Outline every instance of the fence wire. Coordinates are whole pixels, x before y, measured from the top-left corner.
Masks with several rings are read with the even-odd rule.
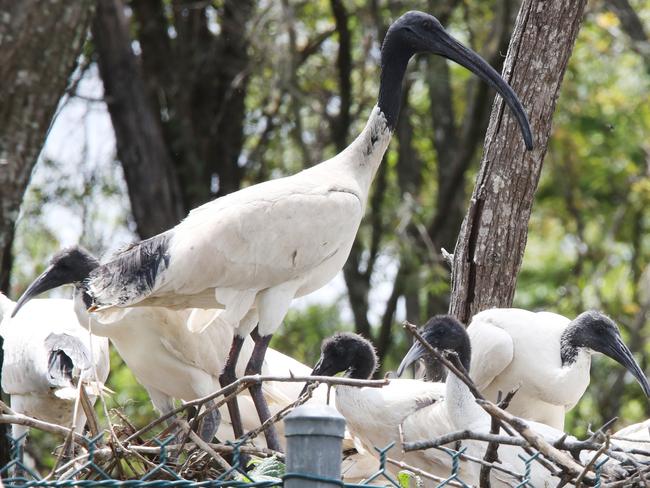
[[[85,437],[86,452],[76,458],[77,462],[69,462],[70,467],[56,478],[51,475],[42,476],[23,460],[23,450],[24,436],[18,439],[10,438],[12,446],[11,461],[0,469],[0,475],[6,488],[49,487],[53,488],[92,487],[121,488],[221,487],[260,488],[282,487],[287,479],[302,479],[308,481],[320,481],[345,488],[386,487],[403,488],[407,486],[422,486],[416,481],[401,482],[392,476],[387,466],[389,462],[388,453],[394,443],[381,449],[377,448],[378,458],[377,471],[360,483],[346,483],[338,479],[327,478],[307,473],[287,472],[280,476],[259,478],[246,472],[243,464],[242,443],[227,443],[232,449],[232,466],[213,478],[205,480],[190,479],[181,475],[176,458],[178,454],[171,443],[177,437],[169,436],[163,440],[154,437],[152,441],[158,449],[158,454],[147,457],[152,464],[143,474],[126,479],[118,479],[110,474],[116,468],[115,463],[127,464],[133,473],[137,471],[123,454],[103,464],[97,460],[97,453],[106,447],[103,442],[103,433],[93,438]],[[463,480],[460,473],[461,461],[467,448],[462,446],[458,450],[440,447],[451,459],[451,469],[448,477],[439,481],[436,487],[458,486],[464,488],[475,486]],[[520,456],[522,470],[521,481],[516,488],[535,488],[530,482],[531,465],[536,461],[541,453],[537,452],[530,456]],[[606,458],[595,465],[595,486],[600,488],[602,467],[610,458]]]

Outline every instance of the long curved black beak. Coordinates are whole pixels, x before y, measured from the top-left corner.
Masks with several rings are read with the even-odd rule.
[[[468,69],[486,82],[501,95],[514,114],[520,126],[527,150],[533,150],[533,140],[531,128],[526,114],[517,96],[512,89],[500,75],[485,61],[479,55],[456,40],[443,30],[439,30],[432,40],[431,51],[453,61]]]
[[[327,367],[324,363],[324,358],[321,356],[309,376],[321,376],[325,375],[329,376],[331,373]],[[312,382],[306,382],[305,385],[300,393],[299,397],[303,396]]]
[[[641,386],[646,396],[650,398],[650,385],[647,378],[634,358],[631,352],[625,343],[622,341],[621,337],[617,335],[614,341],[610,342],[607,348],[601,352],[624,366],[636,379]]]
[[[416,361],[423,357],[427,352],[423,345],[417,340],[412,346],[404,357],[399,366],[397,372],[398,377],[401,377],[407,367],[408,367]]]
[[[33,298],[47,291],[67,283],[62,278],[59,272],[54,266],[50,265],[44,272],[35,279],[25,291],[17,302],[15,307],[12,312],[11,317],[15,316],[23,305]]]

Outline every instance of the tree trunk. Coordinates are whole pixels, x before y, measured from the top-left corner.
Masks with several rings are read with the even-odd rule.
[[[92,27],[93,37],[98,55],[98,63],[105,90],[104,94],[116,136],[117,153],[123,167],[133,214],[139,236],[144,239],[159,233],[175,225],[185,214],[180,195],[180,191],[168,150],[164,140],[159,119],[155,114],[136,59],[131,49],[131,43],[123,13],[123,6],[120,0],[98,0],[97,13]]]
[[[8,293],[12,258],[11,251],[15,224],[23,197],[34,165],[40,152],[58,103],[63,94],[84,42],[93,10],[93,2],[89,0],[71,2],[36,0],[0,0],[0,77],[2,81],[0,93],[0,290]],[[0,427],[0,466],[6,465],[9,460],[6,424]]]
[[[486,138],[484,154],[468,212],[465,217],[456,246],[453,264],[450,312],[466,324],[475,313],[490,307],[502,307],[511,305],[527,238],[527,231],[531,208],[550,134],[553,115],[561,83],[580,27],[586,0],[566,0],[542,3],[532,0],[523,0],[504,66],[504,75],[520,98],[530,118],[535,147],[532,152],[526,152],[519,127],[500,97],[494,104]]]

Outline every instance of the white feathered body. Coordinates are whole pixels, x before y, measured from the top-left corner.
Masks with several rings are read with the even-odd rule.
[[[119,354],[138,380],[148,392],[155,408],[163,414],[173,409],[175,399],[190,401],[210,394],[220,389],[219,376],[225,364],[234,333],[224,322],[215,319],[200,333],[191,332],[186,325],[194,309],[174,310],[161,307],[136,307],[125,309],[118,319],[111,322],[100,322],[95,319],[95,315],[87,312],[79,291],[75,291],[75,309],[80,323],[94,332],[109,337]],[[308,376],[312,369],[288,356],[269,348],[265,357],[261,374],[277,376]],[[304,385],[296,382],[264,382],[263,391],[273,415],[297,399]],[[374,473],[378,467],[378,463],[371,453],[352,456],[344,462],[348,480],[360,480]],[[237,396],[245,432],[255,429],[260,425],[258,414],[251,398],[246,390]],[[243,376],[253,348],[253,341],[247,336],[244,340],[236,371],[238,376]],[[222,440],[233,440],[233,433],[226,405],[220,408],[222,420],[216,437]],[[327,393],[324,385],[315,390],[309,403],[322,404],[327,403]],[[252,443],[265,448],[264,436],[258,436]],[[283,443],[283,422],[277,422],[276,425]],[[251,313],[244,320],[256,322],[256,313]]]
[[[557,429],[563,429],[565,412],[572,408],[581,398],[590,382],[591,353],[584,349],[580,349],[574,362],[563,367],[560,354],[560,339],[570,320],[564,316],[547,312],[534,312],[518,309],[492,309],[481,312],[474,316],[467,330],[472,343],[471,376],[478,388],[487,399],[495,402],[499,391],[506,393],[519,386],[518,391],[509,407],[509,411],[515,415],[547,424]]]
[[[3,313],[0,329],[3,338],[4,360],[2,371],[2,385],[4,390],[11,398],[11,408],[18,412],[44,421],[66,426],[72,425],[74,407],[77,391],[74,385],[55,382],[48,372],[48,350],[45,344],[48,337],[52,334],[66,334],[79,340],[89,350],[92,363],[83,368],[74,363],[74,370],[82,380],[93,383],[93,387],[89,389],[91,402],[94,402],[97,388],[102,387],[109,373],[109,351],[107,338],[92,336],[78,324],[71,300],[61,299],[35,299],[26,304],[15,318],[9,318],[14,303],[0,293],[0,304]],[[83,411],[81,407],[75,420],[76,430],[82,432],[86,421]],[[19,434],[27,430],[19,426],[13,431]]]
[[[635,458],[640,461],[647,462],[650,458],[650,419],[648,419],[642,422],[630,425],[620,430],[613,434],[611,442],[618,446],[628,450],[634,449],[648,452],[649,454],[641,453],[634,454]]]
[[[444,399],[430,406],[421,409],[408,416],[404,421],[402,427],[405,442],[412,442],[430,440],[455,431],[468,430],[479,433],[490,433],[491,418],[475,401],[468,388],[450,372],[446,387]],[[437,448],[405,453],[404,462],[443,478],[450,476],[452,468],[452,457]],[[501,466],[513,472],[523,474],[525,465],[518,455],[527,457],[527,453],[520,447],[501,445],[498,451]],[[531,466],[531,486],[542,488],[556,487],[560,480],[538,463],[534,462]],[[459,475],[464,482],[478,486],[480,475],[480,465],[473,462],[465,461],[460,464]],[[490,475],[491,487],[513,487],[520,484],[521,480],[493,468]],[[525,420],[532,429],[549,441],[557,441],[564,433],[547,425]],[[485,442],[463,440],[461,446],[467,448],[465,455],[483,459],[487,445]],[[433,481],[424,486],[438,486]],[[456,449],[457,445],[446,445],[451,449]]]
[[[351,435],[359,439],[367,452],[374,453],[374,448],[386,448],[392,441],[396,444],[389,452],[390,458],[403,459],[400,444],[399,428],[408,416],[440,400],[444,395],[445,385],[441,383],[435,383],[404,379],[392,379],[389,384],[380,388],[343,386],[336,386],[336,406],[339,411],[346,419],[346,423]],[[386,466],[395,476],[398,470],[393,466]]]
[[[364,212],[370,184],[388,144],[391,134],[379,109],[375,107],[364,130],[350,146],[331,159],[294,175],[258,184],[220,198],[194,209],[183,222],[157,239],[162,242],[166,258],[155,268],[150,286],[140,279],[129,280],[128,266],[120,267],[138,247],[118,256],[91,276],[89,290],[94,300],[107,315],[113,307],[159,305],[178,308],[224,309],[219,318],[234,328],[251,308],[258,308],[260,335],[268,335],[279,326],[292,299],[314,291],[330,281],[342,268],[348,256]],[[191,328],[199,331],[215,317],[207,317],[200,321],[190,321]]]

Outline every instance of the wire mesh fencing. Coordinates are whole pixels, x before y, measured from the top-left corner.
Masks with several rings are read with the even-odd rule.
[[[274,456],[260,461],[252,468],[246,461],[254,451],[242,441],[215,445],[209,444],[201,448],[179,435],[169,435],[162,439],[155,437],[142,444],[120,445],[102,433],[94,437],[84,437],[78,445],[84,445],[47,474],[39,473],[23,459],[24,438],[11,439],[12,449],[11,461],[0,469],[0,474],[6,487],[127,487],[131,488],[158,487],[215,487],[338,486],[350,488],[373,487],[466,487],[477,486],[477,480],[464,478],[461,467],[463,463],[474,461],[467,453],[467,446],[459,446],[458,450],[443,446],[435,448],[448,457],[449,473],[447,477],[436,476],[390,458],[389,454],[395,443],[376,450],[376,470],[361,481],[353,483],[342,481],[340,475],[330,476],[315,473],[309,470],[299,471],[290,470],[291,460]],[[520,455],[519,471],[511,474],[511,486],[521,488],[537,486],[531,482],[531,471],[543,455],[539,450],[529,456]],[[586,486],[646,486],[642,480],[637,483],[632,479],[604,484],[608,479],[603,476],[603,467],[611,458],[605,456],[592,466],[592,475]],[[317,430],[308,442],[311,452],[317,452],[320,457],[332,456],[341,458],[341,451],[334,452],[322,443],[322,437]],[[287,458],[292,456],[290,440],[287,446]],[[576,479],[567,478],[568,485],[576,485]]]

